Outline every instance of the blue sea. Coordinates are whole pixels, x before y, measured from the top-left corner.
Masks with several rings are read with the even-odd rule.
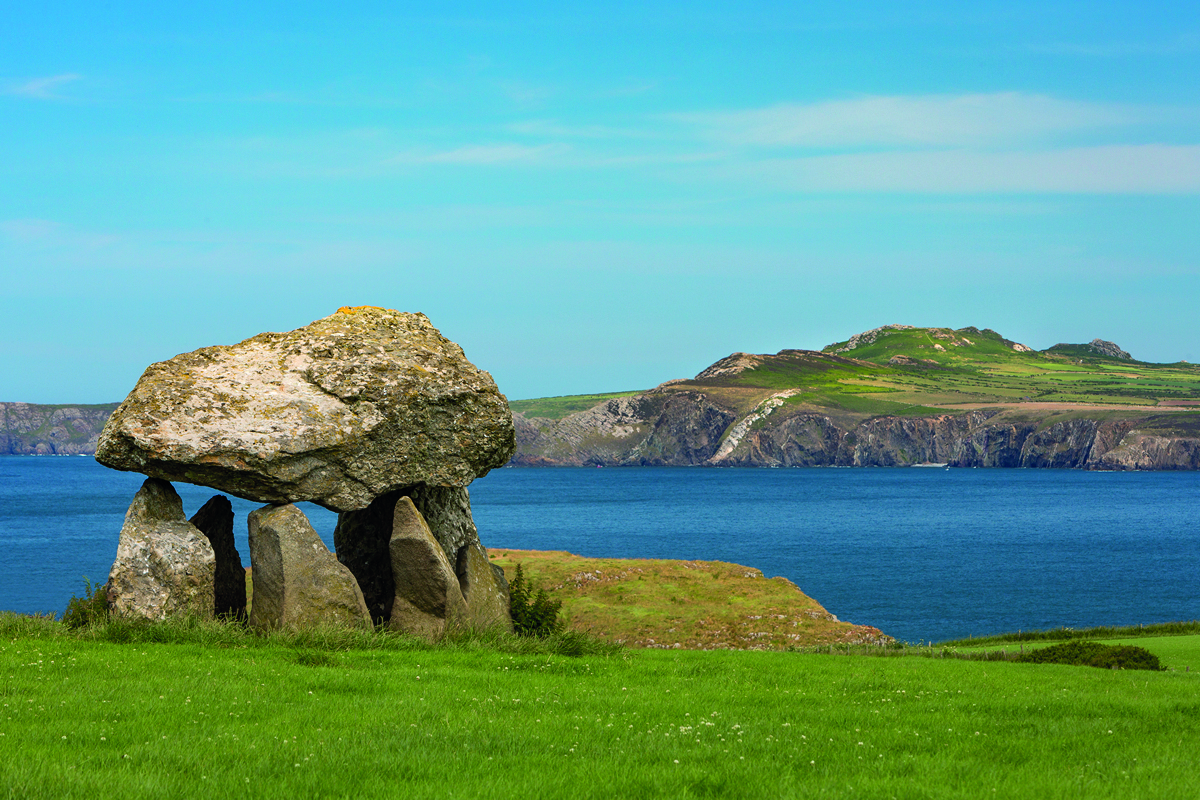
[[[842,620],[871,625],[909,642],[1053,627],[1148,623],[1200,619],[1200,473],[1105,473],[1056,470],[948,469],[842,469],[557,468],[496,470],[471,485],[472,508],[484,543],[490,549],[554,549],[588,556],[723,560],[759,568],[768,576],[784,575]],[[89,457],[0,457],[0,609],[28,612],[62,611],[70,595],[82,593],[83,575],[102,583],[114,558],[123,514],[143,477],[106,469]],[[304,509],[331,549],[335,514],[305,503]],[[193,514],[214,490],[178,484],[187,515]],[[234,499],[239,550],[248,565],[244,516],[258,504]]]

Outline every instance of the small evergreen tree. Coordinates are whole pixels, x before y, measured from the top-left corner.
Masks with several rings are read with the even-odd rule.
[[[515,631],[518,635],[543,637],[562,630],[563,624],[557,617],[563,603],[551,599],[545,589],[539,588],[535,591],[525,577],[522,566],[518,562],[513,580],[510,584],[510,609]]]

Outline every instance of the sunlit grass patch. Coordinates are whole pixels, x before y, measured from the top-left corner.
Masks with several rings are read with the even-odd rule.
[[[322,651],[329,661],[307,663],[306,649],[268,641],[256,647],[86,641],[66,636],[0,640],[0,786],[12,797],[114,796],[395,797],[475,796],[620,797],[711,795],[727,797],[827,796],[916,797],[1189,797],[1200,791],[1200,779],[1190,767],[1200,722],[1196,709],[1197,676],[1177,672],[1132,674],[1084,668],[917,658],[880,659],[779,652],[623,651],[618,657],[507,653],[475,648]]]

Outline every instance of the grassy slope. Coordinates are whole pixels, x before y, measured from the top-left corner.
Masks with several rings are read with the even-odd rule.
[[[641,394],[640,390],[620,392],[564,396],[511,401],[509,405],[512,411],[523,414],[528,417],[537,417],[551,419],[559,419],[573,413],[589,409],[605,401],[620,397]]]
[[[0,639],[0,792],[6,797],[385,797],[631,797],[664,796],[778,797],[1188,797],[1200,794],[1200,774],[1191,768],[1200,731],[1199,676],[1192,672],[1128,673],[1083,668],[916,658],[870,658],[770,652],[631,651],[617,657],[520,655],[480,648],[322,653],[320,659],[285,645],[112,644],[57,635],[35,638],[6,631]]]
[[[1044,415],[1036,403],[1075,403],[1115,406],[1120,408],[1087,410],[1090,417],[1146,416],[1160,401],[1200,400],[1200,367],[1188,364],[1156,364],[1099,357],[1086,351],[1016,353],[1000,335],[991,330],[922,328],[882,332],[874,342],[837,355],[832,351],[847,343],[832,344],[822,352],[785,350],[738,374],[676,384],[670,390],[699,389],[742,413],[772,394],[789,388],[802,391],[788,400],[788,408],[817,410],[848,422],[876,415],[918,415],[959,412],[972,405],[993,406],[1031,401],[1036,405],[1023,407],[1025,415]],[[560,403],[571,398],[555,398],[538,401],[521,401],[530,416],[555,414],[556,418],[583,408]],[[919,365],[888,365],[896,355],[914,360]],[[1185,418],[1194,414],[1174,412]]]
[[[494,548],[491,554],[511,579],[519,562],[533,585],[549,589],[552,597],[563,602],[563,616],[572,628],[603,640],[638,647],[778,649],[840,642],[874,640],[880,635],[878,629],[839,622],[786,578],[765,579],[759,570],[725,562],[586,558],[563,552],[528,551]]]

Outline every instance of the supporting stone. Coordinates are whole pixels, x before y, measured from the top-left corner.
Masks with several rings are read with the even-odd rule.
[[[443,550],[409,497],[402,497],[396,502],[389,548],[395,591],[389,624],[390,628],[430,638],[437,638],[451,625],[467,621],[467,607],[455,572]]]
[[[456,571],[460,587],[468,608],[468,619],[470,624],[477,628],[501,627],[509,631],[513,630],[510,608],[510,595],[503,569],[490,562],[486,551],[479,541],[461,548],[457,556]]]
[[[239,620],[245,620],[247,602],[245,573],[241,559],[235,545],[233,532],[234,516],[231,503],[227,497],[218,494],[205,503],[189,521],[209,540],[215,554],[214,611],[217,616],[225,616]]]
[[[204,618],[211,618],[214,611],[214,586],[215,556],[213,548],[203,534],[185,518],[180,497],[168,481],[150,478],[143,483],[128,509],[120,535],[116,559],[109,574],[107,590],[110,607],[114,613],[127,618],[160,621],[170,616],[191,613]]]
[[[294,504],[261,507],[249,515],[249,534],[254,592],[249,624],[258,628],[298,628],[324,626],[346,626],[371,627],[371,618],[360,589],[351,572],[330,553],[303,513]]]
[[[468,491],[465,487],[449,486],[433,486],[421,484],[400,492],[411,497],[414,505],[426,522],[435,539],[439,542],[448,559],[454,560],[461,547],[480,541],[473,521]]]

